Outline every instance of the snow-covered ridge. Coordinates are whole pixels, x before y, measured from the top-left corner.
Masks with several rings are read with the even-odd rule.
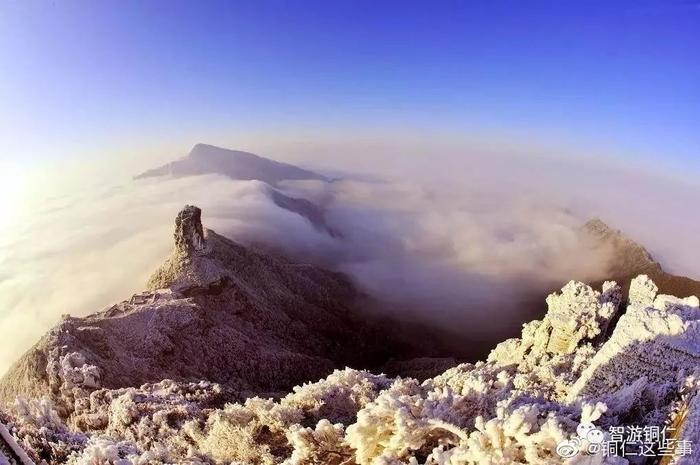
[[[45,400],[18,399],[6,420],[19,443],[39,462],[77,464],[157,464],[161,463],[220,464],[344,464],[373,465],[385,464],[438,465],[477,464],[550,464],[566,462],[556,451],[557,445],[573,436],[579,423],[592,422],[603,431],[612,426],[639,425],[661,426],[676,422],[678,438],[698,441],[698,383],[695,371],[700,361],[700,310],[697,297],[681,298],[657,294],[656,285],[644,275],[631,282],[627,309],[620,308],[624,297],[618,284],[607,281],[599,292],[580,282],[571,282],[547,299],[548,311],[544,318],[524,325],[521,337],[501,342],[482,363],[458,365],[422,383],[412,378],[394,378],[351,369],[338,370],[323,380],[302,385],[277,400],[256,397],[220,405],[221,386],[214,383],[177,383],[168,380],[135,388],[109,389],[99,388],[99,368],[86,364],[79,354],[68,354],[51,363],[51,373],[76,395],[76,408],[67,417],[57,414]],[[625,458],[586,454],[583,444],[581,453],[566,463],[629,463]],[[690,455],[677,463],[695,463]]]
[[[202,226],[200,208],[187,205],[176,217],[172,254],[149,280],[146,291],[86,317],[66,316],[29,351],[23,355],[0,381],[0,401],[11,402],[20,394],[30,398],[49,397],[63,418],[81,410],[91,392],[101,388],[115,389],[174,379],[187,382],[203,380],[222,384],[233,400],[255,394],[282,394],[297,384],[326,376],[335,369],[350,365],[369,366],[374,360],[374,353],[386,350],[391,341],[357,312],[355,306],[358,293],[345,276],[310,265],[297,264],[238,244]]]

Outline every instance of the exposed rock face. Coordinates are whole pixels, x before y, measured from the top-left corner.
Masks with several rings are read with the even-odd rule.
[[[183,256],[188,257],[194,253],[203,251],[205,247],[204,233],[201,218],[201,209],[194,206],[185,206],[183,210],[179,212],[176,218],[176,228],[174,236],[175,240],[175,252]]]
[[[9,400],[20,393],[34,396],[51,395],[63,415],[79,411],[89,394],[100,388],[116,389],[171,379],[184,382],[206,380],[220,384],[231,393],[264,393],[286,391],[296,384],[324,376],[337,367],[348,365],[367,366],[382,360],[391,345],[371,327],[354,308],[360,297],[343,275],[308,265],[296,264],[251,250],[202,227],[200,208],[187,206],[177,215],[174,250],[164,265],[149,279],[148,290],[98,313],[82,318],[67,317],[14,365],[0,383],[0,397]]]

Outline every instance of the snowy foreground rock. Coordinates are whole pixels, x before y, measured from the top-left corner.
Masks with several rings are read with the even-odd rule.
[[[675,443],[698,441],[700,413],[696,367],[700,367],[700,311],[697,297],[679,298],[656,294],[656,286],[643,275],[632,281],[628,306],[623,313],[620,287],[607,281],[600,292],[574,281],[547,299],[549,309],[544,319],[524,324],[521,338],[504,341],[493,350],[486,361],[456,366],[422,383],[412,378],[393,378],[350,369],[338,370],[321,381],[300,386],[277,400],[256,397],[216,407],[222,387],[214,383],[176,383],[168,380],[135,388],[109,389],[99,388],[99,367],[86,366],[80,354],[71,354],[49,364],[50,375],[62,378],[64,390],[83,393],[75,398],[76,408],[67,416],[59,415],[47,399],[18,399],[3,420],[16,440],[37,463],[43,458],[47,463],[128,465],[169,463],[208,464],[351,464],[366,465],[411,464],[450,465],[463,464],[646,463],[643,458],[608,456],[589,447],[600,440],[584,440],[574,444],[580,449],[572,458],[563,458],[556,447],[576,435],[578,425],[591,422],[607,436],[616,426],[675,426]],[[688,450],[674,459],[681,464],[698,463]]]
[[[687,465],[700,462],[692,449],[700,437],[700,313],[698,298],[657,295],[658,287],[644,274],[632,280],[627,296],[615,282],[603,282],[600,291],[574,280],[546,299],[548,310],[543,319],[524,324],[521,336],[498,344],[483,362],[451,366],[448,359],[425,358],[394,361],[383,365],[388,370],[422,378],[394,377],[341,367],[371,363],[379,341],[386,345],[391,335],[361,320],[346,303],[355,295],[351,285],[339,275],[307,265],[299,265],[247,249],[202,227],[198,207],[187,207],[177,216],[174,253],[149,281],[149,291],[86,318],[66,317],[12,368],[0,382],[0,465],[30,464],[111,465],[203,464],[266,465],[373,465],[648,464],[655,463]],[[624,441],[623,450],[609,448]]]

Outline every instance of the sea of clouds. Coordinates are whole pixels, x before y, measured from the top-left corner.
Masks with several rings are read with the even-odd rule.
[[[283,182],[278,188],[288,196],[306,198],[324,207],[327,222],[342,235],[336,238],[314,228],[305,218],[276,206],[269,196],[270,187],[258,181],[236,181],[217,175],[136,180],[128,178],[88,183],[73,182],[70,189],[48,191],[0,234],[0,368],[2,372],[65,314],[79,316],[97,311],[138,291],[171,250],[175,215],[187,203],[202,207],[204,225],[239,242],[268,244],[299,260],[310,261],[348,274],[362,290],[384,303],[387,310],[407,319],[446,328],[463,339],[466,346],[515,334],[522,323],[538,316],[530,303],[536,297],[544,314],[543,292],[560,287],[569,279],[598,279],[604,277],[609,257],[607,252],[582,241],[577,229],[589,218],[598,216],[643,243],[669,269],[700,278],[700,266],[693,256],[698,244],[692,205],[699,205],[700,195],[693,188],[649,175],[591,163],[488,155],[434,155],[404,159],[393,157],[359,166],[338,159],[343,178],[330,183],[314,181]]]

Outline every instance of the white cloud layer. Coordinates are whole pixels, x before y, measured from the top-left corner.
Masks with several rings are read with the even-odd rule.
[[[362,289],[378,297],[407,317],[453,328],[468,341],[508,328],[506,333],[534,316],[517,314],[519,306],[532,292],[558,286],[569,279],[587,279],[603,277],[606,257],[586,252],[574,230],[590,216],[599,216],[649,247],[670,269],[700,276],[691,205],[699,205],[696,190],[644,175],[570,163],[490,156],[446,157],[414,158],[409,163],[377,165],[377,177],[387,176],[388,181],[367,181],[356,175],[335,183],[287,182],[283,187],[289,195],[304,196],[325,206],[329,223],[344,235],[334,239],[314,229],[305,219],[275,206],[262,183],[233,181],[216,175],[176,179],[130,181],[76,189],[71,193],[47,196],[35,208],[26,210],[17,224],[0,232],[0,372],[4,370],[64,314],[83,315],[97,311],[142,289],[148,276],[170,252],[174,217],[184,204],[195,204],[203,208],[205,226],[241,242],[260,241],[278,246],[295,257],[304,257],[348,273]],[[368,172],[373,166],[345,164]]]

